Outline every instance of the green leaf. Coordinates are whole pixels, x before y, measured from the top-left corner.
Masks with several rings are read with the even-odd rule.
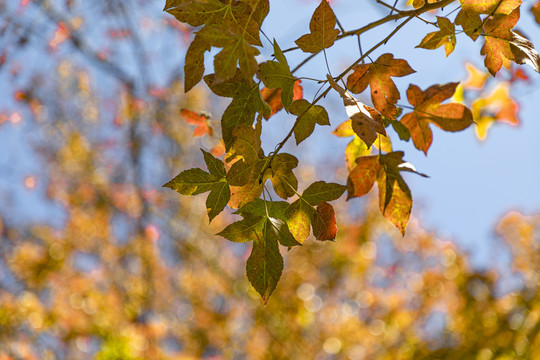
[[[290,232],[291,232],[296,240],[300,243],[302,243],[306,240],[310,233],[310,226],[315,212],[314,208],[303,200],[302,199],[298,199],[290,205],[285,214]]]
[[[226,173],[225,167],[223,162],[212,155],[212,154],[201,149],[203,153],[204,159],[210,174],[220,179],[225,177]]]
[[[248,279],[254,288],[261,296],[263,303],[266,304],[269,298],[275,289],[283,271],[283,259],[279,251],[278,243],[275,237],[268,233],[273,231],[271,226],[264,226],[263,237],[254,240],[252,251],[246,263],[246,271]]]
[[[229,201],[231,196],[230,189],[225,177],[225,168],[223,162],[207,152],[201,149],[210,174],[201,169],[195,168],[187,170],[182,172],[163,186],[170,188],[184,195],[195,195],[210,191],[206,201],[206,206],[210,222],[220,213],[221,213]]]
[[[239,243],[258,240],[258,234],[262,227],[261,217],[247,214],[244,215],[244,219],[233,223],[227,226],[227,227],[217,234],[218,235],[223,237],[230,241]]]
[[[279,219],[271,217],[266,217],[266,226],[269,230],[267,232],[268,236],[275,237],[280,244],[289,248],[296,246],[301,245],[294,237],[289,230],[288,225],[283,221]]]
[[[229,185],[223,177],[220,182],[216,183],[209,194],[206,201],[206,206],[210,223],[214,218],[214,217],[221,213],[229,201],[231,196]]]
[[[284,199],[286,199],[296,194],[296,191],[298,187],[298,181],[292,170],[298,166],[298,159],[291,154],[283,153],[275,155],[271,168],[272,172],[271,175],[271,180],[275,191],[277,195]]]
[[[253,163],[259,160],[259,155],[263,155],[261,145],[260,134],[252,126],[246,125],[240,125],[233,129],[232,134],[234,137],[234,141],[227,154],[226,159],[229,162],[234,159],[240,159],[249,164]]]
[[[284,107],[288,109],[292,102],[294,94],[294,88],[296,79],[292,74],[286,59],[276,42],[274,39],[274,50],[277,61],[268,61],[260,65],[260,77],[266,87],[272,89],[281,88],[281,100]]]
[[[294,130],[295,139],[297,144],[301,143],[305,139],[310,136],[314,129],[316,123],[320,125],[330,125],[328,114],[323,106],[310,104],[306,99],[300,99],[293,102],[289,110],[291,113],[298,116],[298,123]]]
[[[205,70],[204,63],[204,54],[206,51],[210,51],[211,47],[207,42],[203,40],[200,36],[196,35],[194,39],[191,43],[186,53],[184,68],[184,91],[187,92],[191,89],[202,79]]]
[[[192,168],[182,172],[167,183],[162,186],[167,187],[174,190],[183,195],[195,195],[209,191],[213,188],[218,180],[216,177],[198,168]]]
[[[311,205],[316,206],[322,202],[332,201],[337,199],[341,197],[347,187],[343,185],[335,183],[327,183],[323,181],[319,181],[312,183],[309,187],[305,189],[302,195],[302,199]]]
[[[239,209],[236,213],[240,214],[244,216],[244,214],[251,214],[263,217],[268,215],[268,216],[285,221],[286,221],[285,212],[289,206],[288,202],[282,201],[266,201],[262,199],[258,198],[253,201],[246,204]]]
[[[294,42],[305,52],[316,53],[324,49],[332,46],[340,31],[338,29],[334,29],[336,25],[336,17],[330,6],[326,0],[321,0],[320,4],[314,12],[310,22],[310,33],[302,36]]]
[[[240,125],[252,125],[257,112],[261,113],[262,112],[271,111],[271,109],[266,109],[261,98],[258,85],[254,83],[249,86],[244,86],[240,85],[238,91],[235,95],[232,101],[223,114],[221,122],[222,126],[222,135],[227,151],[233,142],[233,130]]]

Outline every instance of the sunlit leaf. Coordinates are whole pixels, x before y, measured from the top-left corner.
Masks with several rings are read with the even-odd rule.
[[[516,24],[519,19],[519,9],[515,9],[510,15],[498,15],[485,21],[485,43],[481,50],[481,54],[486,56],[485,61],[485,65],[492,75],[496,74],[502,66],[504,59],[511,60],[519,64],[529,64],[535,71],[540,72],[540,58],[532,43],[522,35],[516,32],[511,30]]]
[[[392,77],[402,77],[411,74],[415,72],[409,65],[406,60],[400,59],[394,59],[393,54],[387,53],[380,56],[374,63],[368,64],[361,64],[354,67],[354,71],[347,79],[347,87],[354,93],[362,93],[369,85],[371,89],[371,96],[375,109],[388,118],[395,118],[397,111],[395,105],[400,98],[399,92],[391,78]]]
[[[316,212],[313,217],[313,231],[314,235],[317,240],[334,240],[337,234],[337,229],[334,209],[331,205],[326,202],[321,202],[317,207]]]
[[[377,134],[387,135],[386,133],[381,115],[374,109],[367,106],[353,97],[344,89],[340,86],[327,74],[327,78],[332,88],[338,92],[342,98],[344,103],[345,109],[351,121],[351,128],[366,144],[369,148],[377,138]]]
[[[435,49],[441,46],[445,47],[446,56],[449,56],[454,50],[456,44],[455,29],[455,25],[448,19],[444,17],[437,17],[437,26],[439,27],[439,31],[428,33],[417,47],[428,49]]]
[[[293,102],[289,110],[293,114],[299,116],[299,121],[294,130],[294,133],[297,145],[310,136],[314,130],[315,124],[324,125],[330,125],[328,114],[323,106],[310,104],[307,100],[301,99]]]
[[[330,6],[326,0],[321,0],[320,4],[314,12],[310,22],[310,33],[302,36],[294,42],[305,52],[316,53],[324,49],[332,46],[339,33],[339,29],[335,29],[336,23],[336,17]]]
[[[458,83],[450,83],[445,85],[434,85],[423,91],[415,85],[410,85],[407,91],[409,103],[414,106],[414,111],[404,115],[401,121],[409,130],[414,144],[417,149],[421,150],[426,154],[432,142],[433,135],[428,123],[433,123],[444,130],[453,132],[463,130],[472,124],[473,120],[471,111],[465,106],[457,103],[441,104],[441,102],[451,97],[455,91]]]

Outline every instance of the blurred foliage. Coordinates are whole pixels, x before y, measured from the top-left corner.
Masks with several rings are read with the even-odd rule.
[[[474,270],[464,253],[448,240],[424,229],[414,219],[404,239],[381,217],[376,199],[369,199],[360,218],[348,215],[344,203],[336,203],[342,221],[336,243],[310,241],[288,253],[286,269],[276,292],[265,308],[247,280],[244,265],[250,250],[247,244],[234,244],[212,235],[232,219],[217,217],[211,229],[207,224],[205,206],[200,198],[180,197],[169,191],[162,191],[160,185],[175,171],[199,159],[199,146],[209,150],[219,147],[216,138],[193,139],[193,126],[179,119],[180,108],[208,108],[208,95],[198,87],[186,95],[173,65],[152,64],[170,70],[161,86],[153,86],[151,73],[146,80],[129,74],[138,64],[117,63],[114,51],[106,56],[104,49],[91,50],[67,23],[100,29],[105,49],[118,41],[140,50],[134,26],[113,31],[99,21],[122,23],[123,13],[110,10],[106,1],[95,1],[89,8],[71,1],[62,2],[63,13],[73,15],[60,26],[53,7],[61,3],[23,1],[11,11],[36,15],[35,29],[49,28],[38,36],[25,33],[24,17],[13,16],[3,30],[19,48],[10,52],[0,76],[12,86],[15,111],[3,115],[2,133],[21,125],[31,149],[26,150],[40,170],[21,179],[20,185],[28,192],[42,192],[52,214],[61,214],[61,224],[37,223],[2,203],[0,214],[0,360],[23,359],[480,359],[540,359],[540,248],[540,217],[511,212],[501,219],[496,228],[500,243],[494,244],[493,269]],[[23,63],[29,47],[39,48],[45,38],[57,47],[50,55],[57,63],[47,70]],[[187,34],[161,19],[159,23],[174,36]],[[126,15],[143,23],[146,17],[138,18],[149,2],[141,2],[137,13]],[[311,169],[299,169],[301,182],[313,181]],[[24,210],[30,215],[33,204],[27,204]],[[0,0],[2,10],[11,10]],[[514,273],[504,269],[509,262]]]

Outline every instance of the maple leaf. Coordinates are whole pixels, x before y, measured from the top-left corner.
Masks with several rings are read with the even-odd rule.
[[[281,88],[281,103],[287,110],[293,101],[295,84],[297,79],[292,74],[286,59],[276,41],[274,39],[274,55],[278,61],[268,61],[260,65],[260,77],[266,87],[272,89]]]
[[[293,155],[285,153],[279,153],[274,157],[270,171],[271,173],[270,178],[276,193],[280,198],[286,199],[296,194],[296,191],[298,187],[298,181],[292,170],[298,166],[298,159]]]
[[[272,110],[270,114],[265,116],[266,119],[268,119],[283,108],[281,97],[281,88],[270,89],[265,87],[261,90],[261,94],[264,101],[270,106]],[[293,91],[293,101],[296,100],[302,99],[303,95],[303,89],[300,84],[302,80],[296,80],[294,84]]]
[[[455,20],[455,24],[461,26],[464,32],[474,41],[475,41],[481,33],[483,23],[480,15],[476,12],[470,10],[466,10],[462,9],[457,15]]]
[[[377,133],[384,135],[386,135],[386,133],[382,119],[379,113],[374,109],[364,104],[356,99],[334,81],[330,75],[326,75],[331,87],[339,93],[343,100],[346,111],[351,121],[351,126],[354,132],[365,142],[367,147],[370,147],[377,138]]]
[[[246,271],[248,279],[255,290],[259,293],[264,304],[268,302],[269,298],[275,289],[283,271],[283,259],[279,251],[278,243],[274,235],[272,237],[272,228],[265,225],[262,237],[255,239],[251,253],[246,264]]]
[[[432,132],[428,123],[433,123],[445,131],[450,131],[454,132],[463,130],[472,124],[473,120],[471,111],[465,106],[457,103],[441,104],[441,102],[451,97],[455,92],[458,83],[450,83],[445,85],[434,85],[423,91],[415,85],[411,84],[407,91],[407,95],[409,103],[414,106],[413,112],[405,114],[400,122],[409,129],[414,144],[417,149],[421,150],[426,154],[432,142]]]
[[[428,33],[417,47],[433,50],[441,46],[445,47],[446,56],[448,56],[454,51],[456,43],[455,30],[455,25],[448,19],[444,17],[437,17],[437,26],[439,27],[439,31]]]
[[[465,81],[461,85],[466,89],[473,89],[480,90],[484,88],[486,80],[489,76],[489,73],[481,70],[477,68],[471,63],[467,62],[466,67],[468,75]]]
[[[337,229],[334,209],[330,204],[326,202],[321,202],[317,207],[312,224],[313,230],[314,235],[317,240],[335,240],[337,233]]]
[[[540,58],[538,53],[531,42],[523,36],[516,32],[511,30],[515,25],[519,19],[519,8],[518,8],[508,15],[498,15],[488,19],[485,23],[485,42],[481,50],[481,54],[486,56],[485,61],[485,65],[492,75],[495,75],[500,69],[505,58],[513,61],[519,64],[529,64],[535,71],[540,72]]]
[[[347,183],[348,195],[347,200],[356,197],[360,197],[366,195],[371,189],[376,180],[378,186],[379,194],[379,204],[380,210],[384,217],[391,222],[404,234],[409,219],[412,206],[412,198],[410,190],[400,174],[400,171],[412,172],[425,177],[427,176],[417,172],[410,164],[403,161],[404,152],[398,151],[383,155],[375,156],[361,157],[356,160],[357,166],[350,172]]]
[[[362,93],[369,85],[371,89],[371,98],[375,108],[386,117],[391,118],[395,118],[397,111],[395,105],[400,98],[399,92],[391,78],[392,76],[397,77],[402,77],[411,74],[415,72],[409,65],[406,60],[400,59],[394,59],[393,54],[387,53],[380,56],[374,63],[368,64],[360,64],[354,67],[354,71],[347,79],[347,88],[354,93]]]
[[[324,49],[332,46],[340,31],[335,29],[336,23],[336,19],[335,14],[326,0],[321,0],[321,2],[314,12],[309,25],[310,33],[302,36],[294,42],[305,52],[316,53]]]
[[[235,35],[230,33],[227,29],[220,25],[208,25],[196,33],[206,42],[212,46],[224,48],[219,53],[214,56],[214,68],[216,78],[220,81],[228,80],[236,74],[237,65],[239,65],[243,75],[247,79],[251,78],[256,72],[258,67],[255,57],[260,54],[259,50],[254,47],[247,41],[243,35]]]
[[[182,109],[181,114],[185,119],[189,123],[193,125],[197,125],[196,129],[194,130],[193,135],[195,137],[204,136],[202,135],[209,134],[210,136],[214,133],[212,129],[208,124],[208,120],[209,116],[206,114],[198,114],[190,110]]]
[[[310,104],[306,99],[300,99],[293,102],[289,109],[291,113],[298,116],[298,123],[294,129],[294,133],[297,145],[299,144],[311,135],[315,128],[315,124],[324,125],[330,125],[328,114],[323,106]]]
[[[231,196],[229,185],[226,180],[226,172],[225,167],[222,161],[216,158],[209,153],[201,149],[203,153],[204,157],[209,173],[197,168],[189,169],[182,172],[163,186],[170,188],[184,195],[195,195],[209,191],[211,191],[207,198],[206,203],[207,210],[210,222],[222,211],[227,204]]]
[[[510,95],[508,83],[499,83],[489,96],[477,99],[472,103],[472,112],[476,125],[476,134],[479,140],[486,140],[488,129],[496,122],[505,122],[516,127],[519,123],[519,120],[517,116],[518,110],[518,104],[514,101]]]
[[[378,155],[373,156],[364,156],[356,159],[356,166],[350,171],[347,182],[348,195],[346,200],[356,197],[360,197],[366,195],[371,189],[375,181],[376,181],[379,170],[379,164]]]
[[[262,46],[259,35],[260,27],[268,11],[268,0],[260,0],[249,4],[244,2],[235,2],[223,3],[218,0],[208,0],[203,2],[194,0],[180,1],[167,1],[164,10],[175,16],[177,20],[195,27],[203,27],[196,33],[196,43],[191,45],[186,57],[185,67],[186,75],[185,89],[189,90],[200,80],[204,72],[204,53],[211,46],[223,48],[214,58],[214,66],[216,77],[221,81],[228,80],[234,76],[238,64],[244,76],[249,79],[254,75],[257,69],[257,63],[254,57],[260,53],[253,45]]]
[[[233,129],[241,125],[252,125],[255,117],[256,113],[270,114],[271,110],[269,106],[262,100],[258,85],[252,79],[246,80],[237,70],[237,74],[230,80],[223,82],[217,82],[214,75],[208,75],[204,77],[205,82],[214,93],[221,96],[232,97],[232,101],[224,112],[221,120],[222,136],[227,152],[233,141]]]
[[[460,0],[461,6],[462,11],[468,11],[480,14],[496,15],[498,14],[507,15],[516,9],[522,4],[522,0]]]
[[[257,164],[264,154],[261,148],[260,134],[252,127],[247,125],[240,125],[233,130],[234,141],[226,156],[226,161],[233,164],[227,173],[227,180],[230,185],[239,186],[247,184],[250,180],[252,171],[261,165]]]
[[[190,44],[186,54],[184,68],[184,91],[187,92],[195,86],[202,79],[205,70],[204,61],[204,53],[211,50],[211,46],[197,34]]]

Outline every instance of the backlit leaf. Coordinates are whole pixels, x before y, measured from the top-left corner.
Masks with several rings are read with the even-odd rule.
[[[315,124],[324,125],[330,125],[328,115],[324,107],[317,105],[311,105],[306,99],[300,99],[293,102],[289,110],[292,114],[296,115],[300,118],[298,123],[294,130],[295,139],[297,144],[301,143],[304,140],[311,135],[315,127]]]
[[[474,12],[480,14],[487,14],[491,15],[498,14],[508,15],[509,14],[521,5],[522,1],[520,0],[460,0],[462,10]]]
[[[348,194],[347,199],[364,196],[371,190],[375,181],[376,181],[379,170],[379,163],[378,156],[364,156],[356,159],[356,166],[350,172],[347,181],[347,186]]]
[[[292,155],[284,153],[281,153],[276,155],[273,161],[271,170],[272,170],[271,180],[275,191],[277,195],[284,199],[294,196],[298,187],[298,181],[292,170],[298,166],[298,159]]]
[[[303,200],[309,203],[310,205],[315,206],[322,202],[326,202],[335,200],[341,197],[345,190],[346,190],[346,186],[340,184],[334,183],[327,183],[323,181],[319,181],[312,183],[309,187],[305,189],[302,195]]]
[[[247,277],[252,286],[261,296],[263,303],[266,304],[269,298],[275,289],[283,270],[283,259],[279,251],[278,243],[276,238],[268,234],[269,231],[273,231],[271,227],[265,226],[263,236],[254,240],[252,251],[247,261],[246,268]]]
[[[286,59],[276,41],[274,39],[274,54],[278,61],[268,61],[260,65],[260,77],[266,87],[272,89],[281,88],[281,102],[285,109],[288,109],[293,100],[294,94],[294,89],[296,78],[292,75]]]
[[[204,54],[206,51],[210,51],[211,47],[207,42],[203,40],[200,36],[196,35],[194,39],[191,43],[186,53],[184,68],[184,91],[187,92],[191,89],[202,79],[205,70],[204,61]]]
[[[272,109],[271,113],[265,116],[266,119],[270,118],[273,115],[282,109],[283,107],[281,96],[281,88],[271,89],[264,87],[261,91],[262,98]],[[303,95],[303,89],[300,84],[302,80],[296,80],[294,84],[293,91],[293,101],[295,100],[302,99]]]
[[[498,15],[485,21],[485,43],[481,50],[481,54],[486,56],[485,61],[485,65],[493,76],[496,74],[502,66],[504,59],[511,60],[519,64],[529,64],[535,71],[540,72],[540,58],[532,43],[527,39],[518,33],[511,30],[515,25],[519,19],[519,9],[515,9],[510,15]]]
[[[330,204],[326,202],[321,202],[317,207],[316,213],[313,217],[313,231],[314,235],[317,240],[335,240],[337,233],[337,229],[334,209]]]
[[[190,110],[182,109],[181,113],[187,122],[193,125],[197,125],[197,128],[194,130],[193,135],[195,137],[202,136],[206,134],[212,135],[213,131],[208,124],[208,116],[205,114],[198,114]]]
[[[339,33],[339,29],[335,29],[336,23],[336,17],[330,6],[326,0],[321,0],[320,4],[315,11],[310,22],[310,33],[302,36],[294,42],[305,52],[316,53],[324,49],[332,46]]]
[[[261,222],[261,218],[257,216],[250,216],[248,215],[242,220],[233,223],[227,226],[227,227],[217,234],[218,235],[223,237],[230,241],[239,243],[244,242],[255,241],[257,238],[257,234],[260,230],[262,226]]]
[[[398,114],[395,105],[400,98],[399,92],[391,78],[392,76],[397,77],[402,77],[411,74],[415,72],[409,65],[406,60],[400,59],[394,59],[393,54],[388,53],[381,55],[373,64],[360,64],[353,68],[354,72],[347,78],[347,87],[354,93],[362,93],[369,85],[371,89],[371,98],[376,109],[387,118],[394,118]]]
[[[439,31],[428,33],[417,47],[428,49],[435,49],[441,46],[445,47],[446,56],[450,55],[453,51],[455,47],[456,43],[455,30],[455,25],[448,19],[444,17],[437,17],[437,26],[439,27]]]
[[[296,240],[300,243],[302,243],[306,240],[310,233],[310,228],[312,219],[315,212],[314,208],[301,199],[298,199],[290,205],[290,207],[286,210],[285,215],[287,219],[287,223],[291,232]]]
[[[350,95],[346,90],[341,87],[328,75],[326,76],[333,89],[337,91],[343,99],[345,109],[351,121],[351,126],[354,132],[366,143],[367,147],[370,147],[377,138],[377,134],[387,135],[386,133],[381,115],[374,109],[364,104]]]
[[[514,126],[519,125],[519,120],[517,116],[518,112],[518,105],[510,95],[509,87],[508,83],[499,83],[489,96],[480,98],[474,101],[472,105],[472,112],[476,125],[476,134],[479,140],[485,140],[489,129],[494,123],[499,122],[507,123]]]
[[[441,102],[451,97],[455,91],[458,83],[450,83],[445,85],[434,85],[423,91],[415,85],[410,85],[407,91],[409,103],[414,106],[414,111],[404,115],[401,121],[409,130],[414,144],[417,149],[421,150],[426,154],[432,142],[432,132],[429,127],[429,123],[433,123],[445,131],[460,131],[471,125],[473,121],[471,112],[465,105],[456,103],[441,104]]]

